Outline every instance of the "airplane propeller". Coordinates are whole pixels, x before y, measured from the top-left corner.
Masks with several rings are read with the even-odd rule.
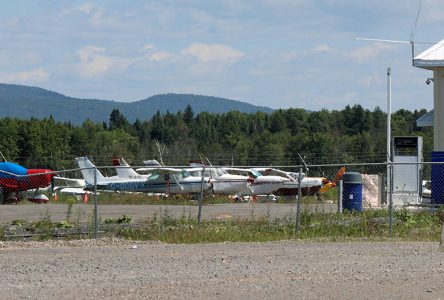
[[[331,188],[336,187],[337,183],[342,177],[345,172],[346,172],[346,168],[345,167],[341,167],[337,173],[336,172],[335,178],[333,181],[329,181],[325,183],[322,187],[319,192],[322,193],[324,193],[330,190]]]

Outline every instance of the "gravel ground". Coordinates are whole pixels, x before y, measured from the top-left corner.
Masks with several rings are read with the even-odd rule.
[[[95,298],[118,299],[271,299],[308,298],[355,299],[444,299],[444,253],[438,251],[438,243],[410,243],[404,242],[382,243],[313,243],[288,241],[265,243],[232,243],[183,245],[106,239],[96,240],[33,242],[0,242],[0,299],[91,299]]]
[[[295,217],[296,208],[294,204],[254,203],[256,204],[245,203],[240,204],[204,205],[202,213],[203,218],[214,219],[242,218],[247,219],[254,217],[267,217],[272,218]],[[197,217],[198,210],[198,206],[166,205],[99,205],[98,210],[100,219],[128,215],[134,220],[138,221],[155,216],[163,216],[166,214],[172,217],[177,217],[186,216]],[[54,221],[61,221],[67,219],[68,205],[62,204],[46,204],[38,205],[31,204],[29,205],[0,205],[0,223],[4,224],[16,219],[24,219],[30,221],[37,221],[47,215]],[[94,205],[74,204],[71,210],[70,218],[74,221],[84,222],[91,222],[93,214]],[[302,210],[333,212],[337,209],[335,204],[308,204],[302,206]]]

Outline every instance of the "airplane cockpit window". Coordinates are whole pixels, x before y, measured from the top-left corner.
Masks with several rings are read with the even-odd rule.
[[[151,174],[148,178],[148,180],[157,180],[159,178],[159,174]]]
[[[251,175],[250,173],[250,175],[255,178],[259,177],[260,176],[262,175],[257,171],[255,170],[250,170]]]
[[[189,170],[189,175],[186,176],[201,177],[201,171],[199,170],[191,170],[190,172]]]

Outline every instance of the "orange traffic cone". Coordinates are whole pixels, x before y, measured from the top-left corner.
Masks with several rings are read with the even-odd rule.
[[[83,201],[86,205],[88,202],[88,197],[89,197],[87,192],[85,192],[83,196]]]

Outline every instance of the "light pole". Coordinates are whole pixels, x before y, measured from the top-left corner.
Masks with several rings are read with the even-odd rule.
[[[387,179],[387,199],[389,207],[389,236],[392,237],[392,216],[393,212],[392,191],[391,185],[392,183],[392,179],[391,174],[392,176],[391,153],[391,92],[392,94],[391,87],[391,70],[390,66],[387,70]]]

